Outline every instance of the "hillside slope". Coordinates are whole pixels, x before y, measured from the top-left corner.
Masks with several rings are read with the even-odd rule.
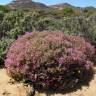
[[[13,0],[12,2],[8,4],[9,7],[13,9],[24,9],[35,8],[33,9],[38,8],[47,8],[49,7],[44,4],[38,2],[34,2],[31,0]]]

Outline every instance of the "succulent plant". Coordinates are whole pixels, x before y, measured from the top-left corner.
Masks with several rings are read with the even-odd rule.
[[[63,90],[67,88],[72,88],[77,84],[87,79],[92,72],[92,69],[94,64],[93,59],[95,52],[95,50],[93,46],[89,43],[84,40],[85,39],[78,36],[75,36],[67,35],[62,32],[33,32],[31,33],[27,33],[19,38],[14,42],[12,44],[7,54],[5,62],[5,66],[7,70],[8,74],[17,80],[24,80],[29,81],[33,84],[35,88],[46,89],[50,89],[50,88],[54,90]]]

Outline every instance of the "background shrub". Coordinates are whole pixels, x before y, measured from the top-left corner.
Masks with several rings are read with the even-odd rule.
[[[2,12],[6,13],[10,11],[10,8],[8,6],[0,5],[0,12]]]
[[[73,14],[74,12],[74,10],[70,7],[64,7],[66,8],[62,8],[64,9],[62,10],[64,15],[68,15],[66,16]]]
[[[7,49],[9,46],[13,41],[12,39],[4,38],[3,37],[0,41],[0,65],[3,65],[5,56],[7,52]]]
[[[96,46],[96,14],[91,14],[87,16],[83,15],[82,14],[77,16],[75,15],[67,15],[65,16],[62,11],[63,10],[58,10],[50,8],[51,9],[40,10],[42,9],[38,10],[28,11],[26,12],[22,10],[11,10],[5,13],[4,11],[0,12],[0,40],[5,40],[6,38],[13,39],[13,40],[18,38],[19,35],[24,35],[26,31],[27,32],[40,31],[49,30],[54,31],[58,30],[71,35],[75,35],[77,36],[84,37],[87,41]]]
[[[78,36],[83,37],[94,45],[96,45],[96,31],[94,29],[94,23],[91,23],[93,22],[89,20],[83,16],[74,16],[76,17],[72,17],[69,19],[65,19],[58,22],[61,22],[61,25],[64,27],[60,27],[62,28],[60,29],[68,34]]]
[[[30,33],[25,33],[27,34],[23,36],[18,39],[14,42],[12,44],[8,51],[7,56],[5,61],[5,65],[8,72],[14,79],[19,80],[31,81],[35,88],[46,89],[50,89],[50,88],[54,90],[63,90],[67,88],[71,88],[73,87],[80,82],[87,80],[87,79],[90,75],[92,71],[93,64],[94,64],[93,60],[95,52],[95,50],[93,46],[91,46],[91,44],[87,42],[82,38],[78,36],[77,37],[75,36],[66,35],[62,32],[34,32]]]

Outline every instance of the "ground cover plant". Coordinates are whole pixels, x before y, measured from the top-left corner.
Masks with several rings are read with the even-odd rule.
[[[20,80],[29,81],[33,84],[35,88],[45,89],[46,90],[51,88],[53,90],[60,90],[69,89],[74,87],[79,83],[87,80],[89,77],[93,72],[94,61],[95,49],[90,43],[86,42],[84,38],[83,37],[67,35],[62,32],[57,31],[51,32],[53,31],[45,31],[43,32],[37,32],[27,33],[23,36],[20,36],[17,40],[12,43],[7,54],[5,62],[5,66],[9,75],[13,77],[16,80]]]

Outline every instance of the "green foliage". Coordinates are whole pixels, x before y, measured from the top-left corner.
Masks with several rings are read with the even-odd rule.
[[[69,7],[64,7],[66,8],[63,8],[62,12],[64,13],[62,14],[69,15],[74,13],[74,10],[73,9]]]
[[[15,27],[15,28],[8,32],[7,35],[8,37],[13,39],[16,38],[14,39],[18,38],[18,35],[21,35],[25,33],[23,32],[22,28],[18,27]]]
[[[41,18],[41,20],[40,18],[36,24],[36,30],[41,31],[46,30],[50,30],[51,28],[49,27],[55,27],[53,26],[52,26],[54,22],[54,19],[50,18]]]
[[[5,56],[7,51],[8,46],[14,41],[14,40],[6,38],[2,38],[0,41],[0,66],[2,64],[3,66]]]
[[[82,16],[74,16],[76,17],[69,18],[65,20],[65,19],[61,21],[63,26],[62,28],[64,28],[62,30],[67,33],[73,35],[77,35],[78,37],[78,35],[85,38],[93,44],[96,44],[96,34],[93,29],[93,27],[88,19],[87,21],[86,18]]]
[[[1,22],[2,21],[4,16],[4,12],[1,11],[0,14],[0,24]]]
[[[3,19],[0,26],[0,33],[1,31],[0,36],[1,38],[6,36],[10,37],[12,37],[10,36],[15,37],[11,35],[12,36],[7,35],[10,34],[11,30],[13,32],[14,29],[15,31],[15,28],[19,26],[21,21],[23,17],[23,13],[18,11],[14,12],[16,11],[12,11],[6,14],[5,15],[3,18]],[[14,35],[14,34],[13,33],[13,35]]]
[[[2,12],[6,13],[10,11],[10,8],[6,6],[0,5],[0,12]]]
[[[62,18],[58,18],[57,20],[57,17],[52,16],[52,13],[48,18],[47,14],[51,13],[50,12],[51,11],[47,10],[48,12],[44,12],[44,10],[42,11],[38,10],[38,11],[35,12],[35,11],[31,13],[32,12],[24,13],[22,12],[24,11],[12,11],[6,14],[1,14],[0,32],[0,38],[7,36],[11,38],[15,38],[15,39],[19,36],[17,35],[21,35],[28,31],[30,31],[30,32],[35,30],[39,31],[48,30],[60,30],[65,32],[66,33],[76,35],[82,36],[88,39],[93,43],[95,44],[96,35],[94,34],[96,33],[95,30],[95,20],[91,22],[90,19],[85,18],[87,17],[81,16],[75,16],[73,17],[65,16]],[[94,18],[93,16],[92,18]]]

